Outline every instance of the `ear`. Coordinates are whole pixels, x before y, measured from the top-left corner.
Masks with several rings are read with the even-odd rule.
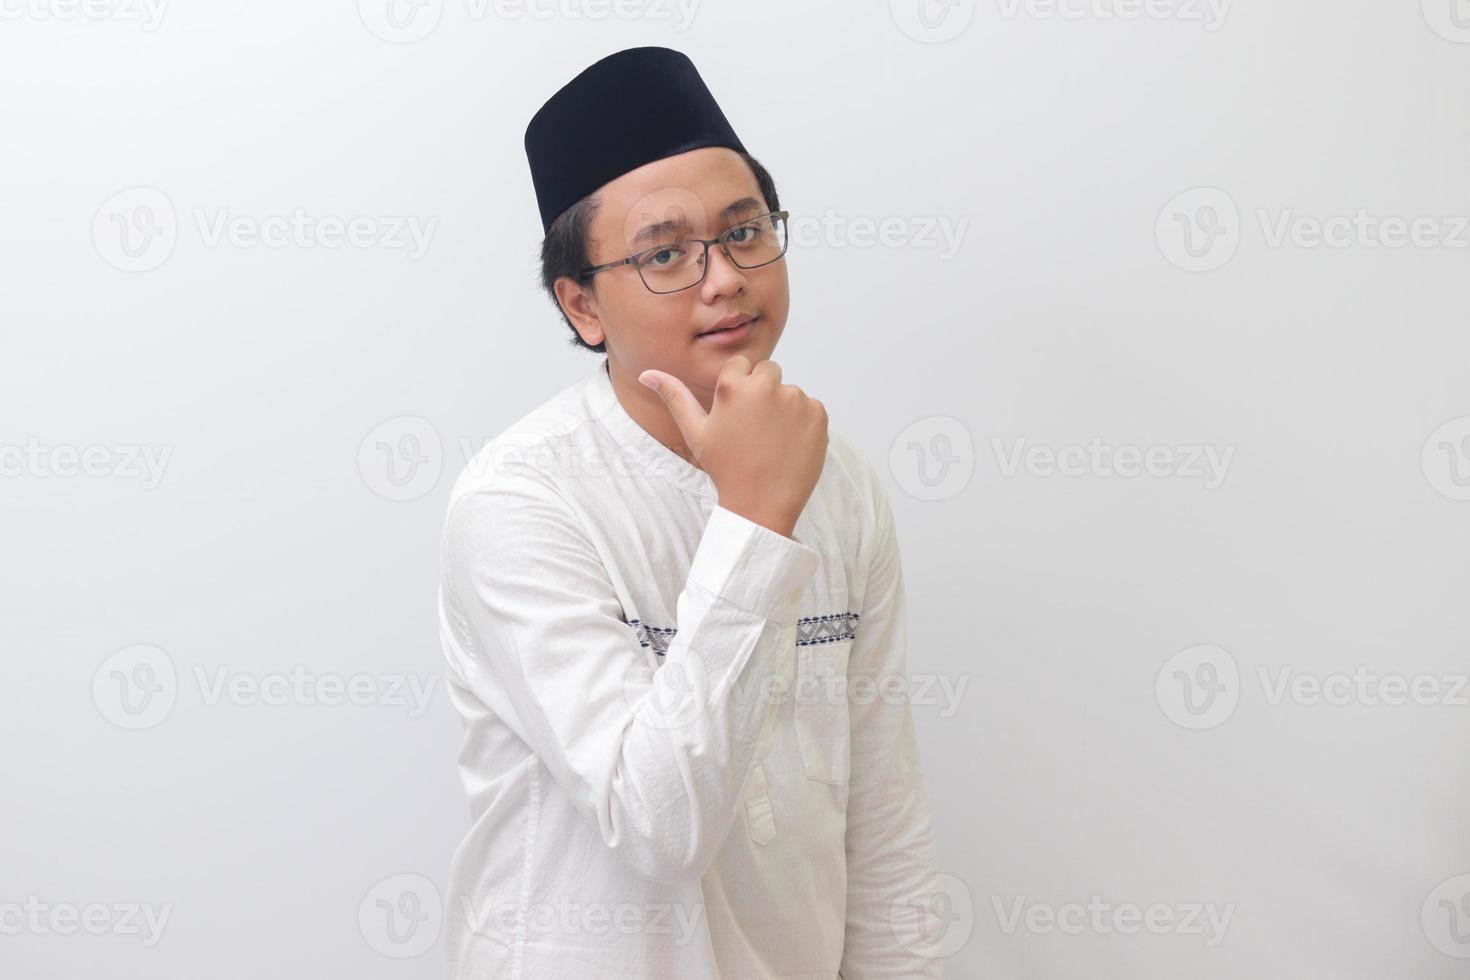
[[[597,307],[596,298],[589,285],[584,285],[567,276],[556,279],[554,289],[558,303],[584,343],[594,346],[603,342],[605,337]]]

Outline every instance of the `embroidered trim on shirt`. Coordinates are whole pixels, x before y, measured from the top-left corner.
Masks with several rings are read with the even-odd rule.
[[[651,647],[658,656],[665,656],[670,643],[677,632],[677,628],[670,628],[650,627],[635,618],[628,623],[638,634],[640,645],[645,648]]]
[[[799,618],[797,622],[798,629],[797,646],[847,641],[854,638],[859,615],[851,611],[821,616]]]
[[[854,638],[860,616],[852,611],[832,614],[798,618],[796,646],[821,644],[846,641]],[[637,632],[641,647],[652,649],[657,656],[665,656],[671,642],[677,633],[677,628],[648,626],[635,618],[627,623]]]

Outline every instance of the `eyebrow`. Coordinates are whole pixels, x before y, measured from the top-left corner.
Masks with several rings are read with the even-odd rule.
[[[633,244],[652,240],[662,233],[680,230],[688,226],[684,221],[671,219],[644,227],[637,232],[632,240]],[[745,211],[761,207],[761,201],[754,197],[747,196],[730,204],[721,213],[728,217],[733,217]]]

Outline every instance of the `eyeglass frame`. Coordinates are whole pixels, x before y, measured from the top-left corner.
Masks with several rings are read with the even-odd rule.
[[[699,242],[703,247],[700,278],[688,285],[662,292],[654,290],[643,276],[641,269],[635,268],[646,288],[656,295],[669,295],[699,285],[707,275],[709,250],[711,245],[718,244],[730,262],[740,269],[757,269],[773,263],[783,257],[789,248],[789,231],[783,224],[789,220],[790,212],[785,210],[767,212],[739,222],[714,239],[680,238],[679,242]],[[742,266],[730,252],[727,236],[740,227],[770,217],[780,218],[787,233],[784,237],[782,252],[774,258],[754,266]],[[624,265],[632,265],[640,258],[648,254],[668,249],[670,244],[650,246],[622,259],[583,270],[579,273],[578,280],[585,282],[597,273]]]

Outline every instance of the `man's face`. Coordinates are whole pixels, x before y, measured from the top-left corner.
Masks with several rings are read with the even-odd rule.
[[[753,363],[770,357],[783,331],[790,303],[785,257],[755,269],[737,267],[717,246],[710,246],[704,280],[678,292],[656,294],[646,287],[636,268],[626,264],[596,274],[596,295],[563,282],[558,295],[584,342],[605,342],[609,359],[626,378],[652,367],[677,376],[697,394],[711,392],[721,367],[733,354],[744,354]],[[682,237],[712,239],[732,226],[770,210],[751,171],[736,151],[714,146],[655,161],[615,179],[599,190],[600,205],[591,223],[588,247],[590,266],[607,263]],[[742,340],[697,336],[728,316],[754,314]],[[682,230],[649,232],[648,227],[676,221]]]

